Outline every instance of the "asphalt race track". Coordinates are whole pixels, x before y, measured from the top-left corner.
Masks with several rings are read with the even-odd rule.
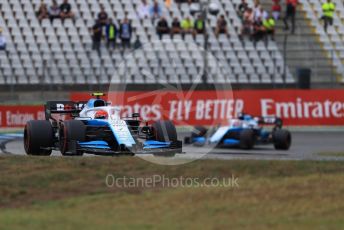
[[[293,143],[291,149],[288,151],[276,151],[271,145],[261,146],[256,146],[255,149],[247,151],[235,149],[228,149],[220,148],[210,149],[202,158],[219,159],[223,159],[227,160],[234,159],[274,160],[339,160],[344,161],[344,157],[324,156],[318,153],[335,153],[344,152],[344,131],[310,132],[299,132],[292,132]],[[5,148],[0,154],[4,154],[25,155],[22,139],[15,135],[11,137],[0,136],[0,146],[5,147]],[[188,146],[183,149],[186,154],[178,155],[178,157],[195,158],[199,158],[201,151],[206,149],[192,146]],[[60,152],[53,152],[53,156],[61,156]]]

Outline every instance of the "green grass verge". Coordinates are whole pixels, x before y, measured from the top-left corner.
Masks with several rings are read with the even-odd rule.
[[[0,157],[0,166],[2,174],[0,178],[0,229],[167,229],[344,229],[344,223],[344,164],[340,162],[313,162],[237,161],[223,161],[209,160],[199,161],[180,166],[162,166],[151,164],[136,158],[64,158]],[[239,188],[213,187],[166,188],[158,184],[154,188],[144,187],[130,188],[106,187],[105,178],[108,173],[117,177],[148,178],[154,175],[163,175],[167,178],[186,177],[203,179],[210,177],[219,179],[223,178],[238,177]]]
[[[318,154],[318,155],[323,156],[339,157],[344,157],[344,152],[321,152],[319,153]]]

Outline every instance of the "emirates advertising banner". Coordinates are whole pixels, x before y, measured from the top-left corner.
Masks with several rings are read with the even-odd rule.
[[[283,119],[285,125],[300,126],[344,126],[344,90],[237,90],[235,91],[158,91],[144,92],[140,91],[126,92],[110,92],[104,99],[110,101],[113,106],[117,106],[121,108],[123,117],[129,117],[134,113],[140,113],[141,119],[150,122],[162,119],[172,120],[177,125],[183,126],[194,125],[212,125],[225,124],[232,118],[242,112],[257,116],[277,116]],[[0,106],[0,127],[4,128],[13,127],[24,127],[28,120],[39,119],[44,119],[44,111],[43,106],[5,106]],[[74,101],[87,101],[91,97],[89,93],[72,93],[70,98]]]
[[[41,120],[45,119],[44,108],[43,106],[24,106],[18,105],[20,106],[9,105],[3,106],[5,105],[0,105],[0,128],[11,128],[24,127],[27,121],[32,120]]]
[[[344,125],[344,90],[237,90],[233,91],[164,91],[142,92],[112,92],[107,96],[109,101],[114,105],[121,107],[123,116],[131,116],[132,113],[140,113],[142,120],[153,121],[161,119],[168,119],[173,121],[177,125],[209,125],[226,124],[231,118],[235,117],[242,112],[256,116],[274,116],[281,117],[284,121],[284,125],[307,126],[321,126],[323,125],[336,126]],[[72,100],[85,100],[89,98],[89,94],[81,93],[75,93],[71,95]]]

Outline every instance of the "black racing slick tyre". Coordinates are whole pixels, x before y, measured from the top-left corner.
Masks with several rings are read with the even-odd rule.
[[[45,120],[31,120],[33,121],[28,121],[25,127],[24,132],[24,148],[26,152],[28,155],[43,156],[47,156],[51,155],[52,151],[51,149],[54,145],[54,135],[53,128],[50,122]]]
[[[176,129],[174,125],[171,121],[157,121],[152,125],[154,132],[154,137],[156,141],[165,142],[173,142],[177,141],[177,133]]]
[[[192,133],[191,134],[191,138],[203,137],[207,134],[208,130],[208,129],[202,126],[195,126],[193,129]]]
[[[177,137],[177,133],[176,129],[174,125],[171,121],[157,121],[152,125],[154,133],[154,138],[156,141],[165,142],[176,142],[178,141]],[[155,153],[152,155],[159,157],[174,157],[175,155],[176,154],[172,152],[166,153],[167,152],[163,152],[159,153]]]
[[[77,120],[69,120],[63,122],[63,126],[60,130],[60,150],[62,155],[67,156],[82,156],[84,152],[77,150],[77,142],[82,142],[86,140],[86,128],[85,124],[81,121]],[[70,147],[74,145],[74,148]]]
[[[273,132],[273,138],[274,146],[276,150],[289,150],[289,149],[291,145],[292,140],[291,133],[287,130],[281,129],[279,129]]]
[[[240,134],[240,148],[242,149],[249,150],[253,148],[254,146],[255,141],[254,136],[254,131],[250,129],[244,129]]]

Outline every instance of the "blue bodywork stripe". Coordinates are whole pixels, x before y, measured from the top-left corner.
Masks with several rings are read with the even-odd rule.
[[[96,120],[87,120],[87,125],[97,126],[101,126],[108,125],[109,127],[109,123],[105,120],[100,120],[94,119]]]
[[[130,132],[128,127],[126,126],[127,125],[123,126],[122,132],[127,136],[127,139],[121,138],[120,135],[115,129],[107,120],[102,120],[97,119],[93,120],[89,120],[87,121],[87,125],[96,126],[109,126],[112,131],[119,145],[123,144],[127,147],[131,147],[136,144],[136,143]]]
[[[192,142],[195,143],[202,144],[206,142],[206,138],[204,137],[197,137],[193,138]]]
[[[88,148],[105,149],[110,149],[110,148],[107,143],[108,142],[102,141],[92,141],[90,142],[78,142],[78,144],[82,147]]]
[[[240,143],[240,141],[236,139],[224,139],[223,142],[224,145],[239,145]]]
[[[151,149],[166,148],[170,147],[171,143],[172,142],[162,142],[151,140],[149,140],[144,143],[144,149]]]

